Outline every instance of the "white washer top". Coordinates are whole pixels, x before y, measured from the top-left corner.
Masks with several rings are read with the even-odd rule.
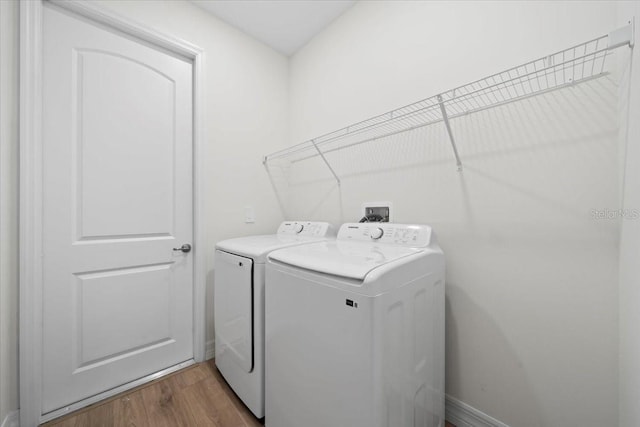
[[[250,236],[231,239],[221,241],[216,244],[216,249],[246,257],[253,259],[255,263],[264,263],[268,253],[274,250],[288,247],[301,245],[305,243],[322,241],[334,238],[335,233],[332,226],[328,223],[324,222],[294,221],[284,221],[278,228],[277,234]]]
[[[348,223],[342,225],[335,241],[320,242],[290,249],[281,249],[269,254],[269,259],[305,269],[327,274],[359,280],[363,280],[369,272],[378,267],[405,257],[424,252],[431,246],[436,244],[430,227],[422,225],[404,225],[388,223]]]

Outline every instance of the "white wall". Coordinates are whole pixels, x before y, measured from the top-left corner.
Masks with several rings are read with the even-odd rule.
[[[637,44],[634,50],[632,67],[628,68],[630,56],[628,52],[622,58],[626,73],[621,84],[622,106],[622,123],[620,135],[627,148],[626,159],[624,197],[623,209],[632,214],[622,221],[620,249],[620,290],[619,295],[620,355],[619,393],[620,399],[620,427],[634,427],[640,425],[640,349],[640,263],[638,258],[640,253],[640,219],[633,214],[640,211],[640,124],[637,119],[640,115],[640,63]],[[635,16],[636,33],[640,24],[640,2],[621,2],[618,16],[619,24],[623,25]]]
[[[18,163],[17,111],[18,63],[18,1],[0,1],[0,424],[13,411],[18,408],[18,352],[17,341],[18,271],[17,258],[18,254],[17,223],[18,205],[17,201]]]
[[[619,222],[592,219],[592,209],[619,208],[618,94],[617,75],[452,121],[465,171],[458,174],[442,125],[328,155],[343,181],[339,188],[318,160],[301,162],[273,172],[288,216],[344,222],[358,220],[363,201],[391,200],[396,222],[432,223],[447,257],[447,393],[513,427],[567,426],[592,427],[615,425],[618,416],[617,293]],[[604,34],[616,28],[616,4],[604,2],[393,2],[359,2],[292,58],[290,91],[292,142],[299,142]]]
[[[261,163],[262,155],[287,145],[288,67],[287,58],[210,15],[191,3],[184,1],[101,1],[102,7],[160,31],[188,41],[204,49],[206,62],[203,72],[205,87],[203,99],[206,140],[206,205],[208,257],[212,269],[215,242],[228,237],[272,232],[283,218],[272,188]],[[17,86],[16,75],[17,55],[4,47],[15,47],[17,24],[17,3],[0,1],[2,16],[2,215],[2,243],[1,262],[2,270],[0,319],[2,331],[0,377],[2,420],[7,412],[17,408],[16,361],[17,347],[16,343],[17,269],[16,235],[17,225],[17,144],[15,127]],[[211,290],[213,275],[209,273],[207,287],[207,340],[213,339]],[[244,224],[244,206],[255,206],[256,224]]]

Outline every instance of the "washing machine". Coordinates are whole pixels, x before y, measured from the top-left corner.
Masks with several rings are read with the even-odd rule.
[[[265,321],[266,325],[266,427],[394,427],[405,426],[444,427],[444,355],[445,259],[430,226],[383,223],[350,223],[342,225],[335,240],[273,251],[268,256],[266,268]]]
[[[319,222],[287,221],[281,224],[275,234],[252,236],[225,240],[216,244],[214,275],[214,289],[215,363],[218,369],[229,385],[256,417],[260,418],[264,417],[264,310],[265,264],[266,255],[272,250],[335,238],[335,231],[329,223]]]

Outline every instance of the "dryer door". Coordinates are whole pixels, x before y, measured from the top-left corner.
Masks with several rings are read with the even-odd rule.
[[[214,292],[215,351],[217,362],[232,361],[247,373],[253,371],[253,312],[252,308],[253,294],[253,282],[252,278],[253,266],[253,259],[239,256],[216,250]]]

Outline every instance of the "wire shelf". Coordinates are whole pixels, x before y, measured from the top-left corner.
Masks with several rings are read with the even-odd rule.
[[[617,48],[623,46],[632,46],[633,34],[633,23],[626,26],[608,34],[555,53],[492,75],[411,104],[270,154],[264,157],[264,163],[277,159],[289,158],[290,162],[298,162],[320,155],[339,184],[339,179],[324,155],[339,150],[441,122],[446,124],[458,166],[461,170],[461,164],[448,120],[470,114],[597,78],[608,74],[605,64],[608,56]]]

